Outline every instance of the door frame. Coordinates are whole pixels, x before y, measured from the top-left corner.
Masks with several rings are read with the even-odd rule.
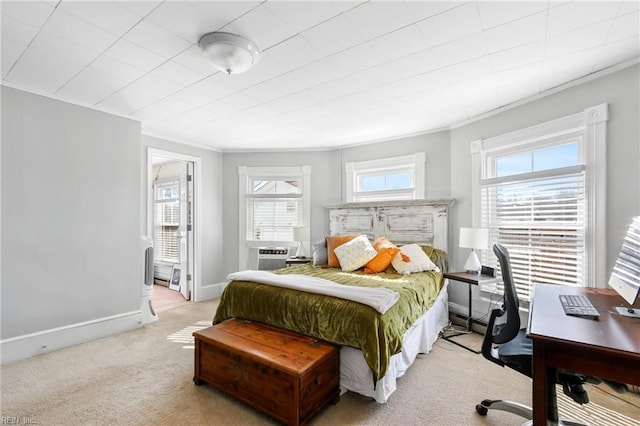
[[[201,287],[201,249],[200,226],[201,211],[200,207],[201,181],[201,158],[172,151],[149,147],[147,147],[147,156],[146,161],[147,169],[145,191],[146,189],[146,234],[152,238],[153,234],[153,207],[154,203],[153,182],[154,177],[153,172],[153,157],[159,157],[193,163],[193,192],[192,197],[193,203],[192,208],[193,239],[192,268],[193,274],[191,278],[192,286],[191,301],[196,302],[200,301]]]

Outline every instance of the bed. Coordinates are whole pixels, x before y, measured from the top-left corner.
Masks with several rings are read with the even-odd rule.
[[[442,275],[448,270],[447,241],[447,221],[449,200],[423,201],[416,202],[361,204],[351,204],[331,207],[329,211],[331,236],[327,236],[326,241],[346,234],[365,235],[370,242],[388,236],[398,242],[399,247],[417,246],[419,252],[433,263],[433,270],[400,275],[392,265],[377,273],[367,275],[361,268],[348,272],[339,267],[321,267],[322,262],[286,268],[274,271],[269,276],[277,276],[288,282],[314,280],[348,288],[354,293],[366,293],[377,290],[395,292],[398,300],[385,311],[380,311],[356,301],[315,293],[314,281],[305,288],[271,285],[243,273],[265,271],[243,271],[230,275],[230,281],[223,293],[213,320],[214,324],[233,317],[262,322],[342,345],[341,354],[340,384],[343,391],[352,391],[384,403],[396,389],[396,381],[404,374],[420,353],[428,353],[443,327],[449,323],[448,312],[447,282]]]
[[[307,276],[316,277],[337,283],[361,288],[382,287],[399,293],[399,300],[383,314],[368,306],[345,299],[245,280],[233,280],[225,288],[213,321],[215,324],[234,317],[267,323],[341,345],[341,388],[375,398],[377,402],[385,402],[395,389],[397,378],[401,377],[419,353],[429,352],[440,331],[448,322],[446,283],[441,273],[447,269],[448,260],[445,252],[426,246],[422,249],[439,265],[439,270],[402,275],[389,268],[384,272],[376,274],[365,274],[361,271],[343,272],[339,269],[315,267],[310,264],[273,271],[275,275]]]

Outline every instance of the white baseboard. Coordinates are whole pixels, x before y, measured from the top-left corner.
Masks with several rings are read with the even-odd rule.
[[[449,301],[448,304],[449,308],[449,312],[454,314],[465,315],[465,317],[468,313],[468,307]]]
[[[5,364],[71,346],[141,327],[143,319],[142,312],[138,310],[108,317],[100,318],[93,320],[42,331],[0,340],[0,364]]]
[[[224,289],[228,283],[225,282],[218,283],[209,285],[201,287],[196,301],[197,302],[218,298],[221,296]]]
[[[480,319],[484,321],[488,319],[489,315],[489,311],[495,307],[495,305],[492,305],[485,301],[481,300],[473,299],[473,308],[472,317],[477,320]],[[469,313],[468,309],[468,305],[464,305],[449,301],[449,312],[455,314],[460,315],[466,317]]]
[[[492,302],[485,300],[481,300],[473,299],[473,311],[472,316],[474,320],[478,320],[486,324],[490,316],[490,310],[501,306],[502,302],[501,300],[496,300]],[[468,306],[449,301],[448,305],[450,314],[466,317],[468,314]],[[521,305],[519,311],[521,319],[521,324],[527,324],[528,320],[528,306],[523,307],[524,303],[521,302]]]

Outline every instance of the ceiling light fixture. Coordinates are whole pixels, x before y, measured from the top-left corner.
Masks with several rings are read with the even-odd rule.
[[[254,43],[238,35],[222,32],[214,32],[203,35],[197,44],[209,58],[216,69],[231,74],[236,74],[246,72],[258,61],[260,53]]]

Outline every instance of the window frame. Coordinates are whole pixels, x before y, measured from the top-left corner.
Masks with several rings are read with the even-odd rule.
[[[425,193],[425,152],[421,152],[413,154],[402,156],[366,161],[345,163],[345,202],[364,202],[417,199],[424,199]],[[411,174],[412,184],[411,188],[372,191],[359,191],[357,187],[362,177],[373,175],[379,175],[387,170],[388,174],[394,174],[398,172],[407,171]]]
[[[298,243],[291,241],[257,240],[247,240],[247,233],[249,224],[247,218],[248,215],[249,199],[251,195],[249,186],[253,178],[262,178],[270,180],[298,180],[302,182],[301,194],[291,198],[302,199],[302,222],[298,226],[310,226],[311,170],[311,166],[307,165],[302,166],[260,167],[238,166],[239,183],[239,268],[247,268],[249,252],[251,248],[270,246],[294,246]],[[283,194],[277,194],[276,198],[290,198]],[[265,198],[263,194],[254,198]]]
[[[584,287],[606,288],[606,149],[606,126],[608,119],[608,105],[605,103],[588,108],[578,113],[491,138],[471,142],[472,170],[472,222],[474,227],[481,227],[481,184],[483,179],[491,179],[490,172],[491,160],[501,156],[555,145],[572,134],[581,134],[582,141],[578,156],[584,166],[585,176],[585,262]],[[491,257],[493,252],[491,248],[486,251]]]

